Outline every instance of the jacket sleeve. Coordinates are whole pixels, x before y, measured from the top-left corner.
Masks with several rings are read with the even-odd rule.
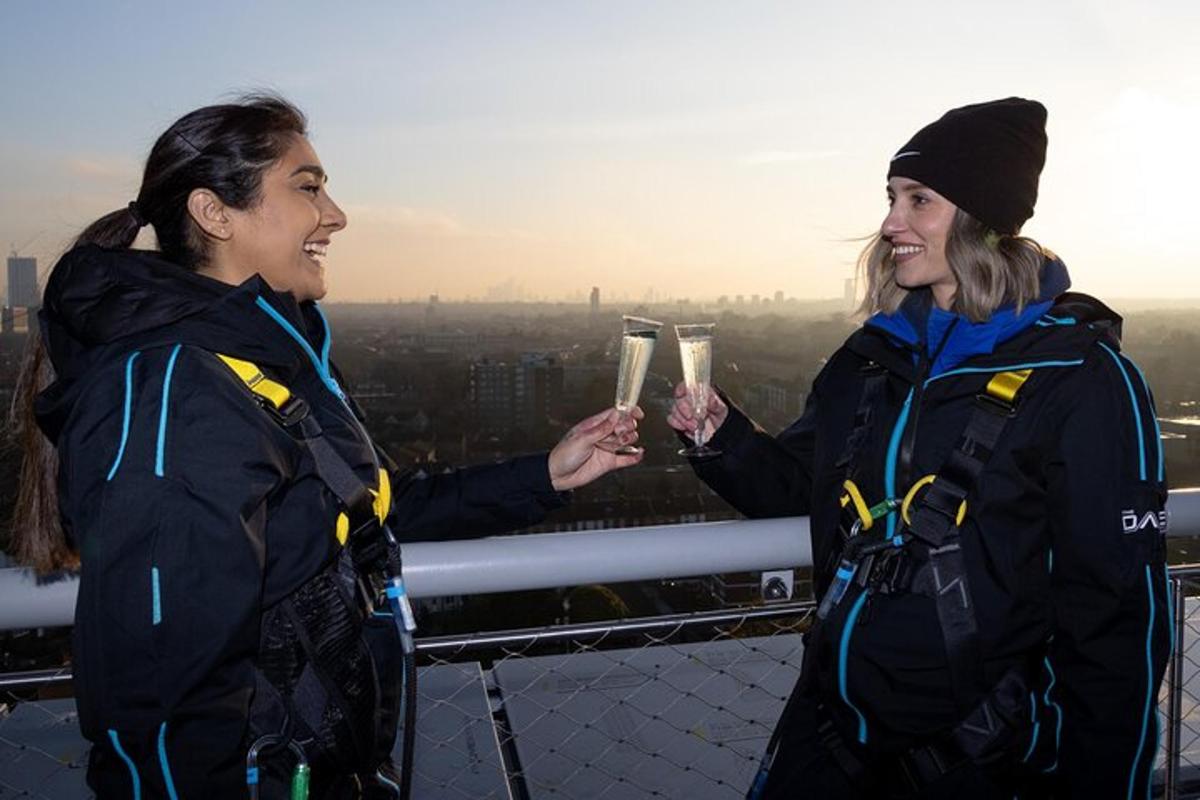
[[[817,423],[819,377],[807,399],[803,415],[775,438],[765,432],[722,394],[729,408],[728,416],[711,441],[713,447],[721,451],[719,457],[692,461],[696,474],[724,499],[748,518],[762,518],[809,514],[812,488],[815,439]]]
[[[1054,736],[1057,753],[1046,769],[1056,774],[1059,797],[1147,797],[1159,739],[1158,692],[1171,646],[1171,612],[1165,564],[1166,493],[1160,443],[1150,390],[1134,364],[1106,345],[1099,345],[1067,388],[1056,457],[1046,466],[1052,547],[1050,561],[1054,630],[1044,668],[1042,698],[1046,736]]]
[[[472,466],[432,475],[397,474],[393,488],[394,503],[389,523],[400,538],[411,541],[423,539],[447,540],[469,538],[499,533],[530,526],[541,521],[548,512],[566,505],[569,494],[555,491],[550,481],[547,452],[521,456],[494,464]]]
[[[179,348],[145,352],[130,366],[124,433],[119,442],[91,436],[87,419],[78,420],[80,452],[100,455],[99,517],[81,539],[83,563],[76,634],[80,710],[86,733],[95,743],[91,778],[101,796],[132,796],[136,784],[146,797],[244,797],[247,718],[254,687],[265,551],[264,533],[268,502],[289,471],[289,456],[265,416],[223,366],[208,354]]]

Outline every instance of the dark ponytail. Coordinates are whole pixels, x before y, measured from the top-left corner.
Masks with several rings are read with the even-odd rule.
[[[135,201],[92,222],[76,239],[73,246],[94,245],[109,249],[131,248],[144,224],[153,227],[162,256],[189,271],[205,265],[209,254],[207,236],[192,219],[186,205],[193,189],[209,189],[229,207],[246,210],[259,202],[263,172],[281,158],[296,136],[306,136],[307,122],[302,112],[283,98],[269,94],[251,94],[233,103],[202,107],[180,118],[157,139],[146,161],[141,188]],[[41,574],[78,567],[78,558],[61,526],[57,505],[58,453],[37,426],[33,407],[37,395],[54,381],[54,372],[39,333],[31,327],[29,342],[22,364],[10,416],[10,428],[23,453],[10,550],[15,560]]]
[[[125,249],[131,247],[145,221],[141,216],[136,202],[132,202],[126,207],[110,213],[93,222],[75,239],[74,246],[92,244],[109,249]]]

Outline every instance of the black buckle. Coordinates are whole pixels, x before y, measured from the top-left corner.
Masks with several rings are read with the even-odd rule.
[[[976,400],[980,407],[991,412],[1007,418],[1012,418],[1016,416],[1018,403],[1009,403],[984,392],[976,395]]]
[[[968,759],[956,748],[948,748],[938,743],[930,743],[901,754],[897,759],[900,773],[907,781],[911,790],[921,792],[964,763]]]
[[[912,553],[908,548],[902,547],[882,552],[882,557],[877,559],[873,567],[869,582],[877,593],[894,594],[900,592],[910,592],[912,585],[912,578],[915,572]]]
[[[272,403],[260,398],[260,404],[277,419],[280,424],[286,428],[290,428],[302,421],[308,416],[310,410],[306,401],[298,395],[292,394],[282,408],[278,408]]]

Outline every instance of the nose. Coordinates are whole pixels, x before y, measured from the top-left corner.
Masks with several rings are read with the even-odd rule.
[[[325,195],[326,203],[322,211],[322,216],[321,223],[323,227],[329,228],[331,232],[336,232],[345,228],[348,222],[347,216],[337,204],[327,194]]]
[[[906,223],[898,201],[893,203],[883,221],[880,229],[882,237],[889,238],[894,237],[903,232],[906,228]]]

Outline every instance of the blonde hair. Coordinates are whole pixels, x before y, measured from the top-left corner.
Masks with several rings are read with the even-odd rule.
[[[1029,237],[999,235],[962,210],[956,209],[946,244],[946,257],[957,284],[952,310],[975,322],[985,322],[1002,303],[1015,303],[1018,314],[1029,303],[1039,298],[1039,273],[1044,260],[1054,255]],[[858,312],[864,315],[896,312],[910,291],[896,283],[892,246],[879,232],[869,238],[858,259],[858,270],[867,288]]]

